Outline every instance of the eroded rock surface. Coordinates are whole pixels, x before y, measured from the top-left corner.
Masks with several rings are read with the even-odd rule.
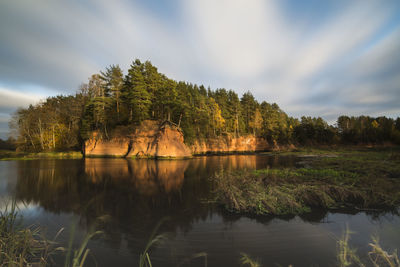
[[[217,138],[209,139],[206,141],[196,141],[190,147],[193,154],[217,153],[230,152],[239,152],[260,151],[264,151],[269,149],[268,142],[264,139],[249,135],[249,136],[234,137],[228,136]]]
[[[130,132],[126,133],[114,133],[113,137],[106,139],[100,137],[97,133],[93,133],[93,137],[85,142],[85,156],[104,156],[127,157],[153,157],[157,158],[162,157],[180,158],[189,157],[196,154],[238,152],[263,151],[270,148],[268,143],[265,139],[256,137],[251,135],[238,137],[228,136],[213,138],[201,141],[197,140],[189,147],[184,143],[184,137],[182,131],[175,125],[169,122],[165,122],[161,125],[156,121],[147,120]]]
[[[86,141],[85,146],[85,156],[92,156],[141,157],[168,157],[179,158],[192,156],[191,150],[184,143],[183,133],[175,126],[168,122],[161,125],[156,121],[147,120],[142,123],[141,126],[136,128],[132,134],[129,134],[125,137],[114,137],[107,139],[100,138],[95,132],[92,138]]]
[[[91,138],[85,142],[85,156],[108,156],[123,157],[127,155],[129,151],[130,138],[128,137],[113,138],[109,140],[105,140],[98,137],[98,133],[94,132],[92,138]]]

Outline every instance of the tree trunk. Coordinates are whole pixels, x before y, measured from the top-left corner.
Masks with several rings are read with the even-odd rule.
[[[104,125],[105,134],[107,139],[109,139],[109,138],[106,125]]]
[[[238,117],[238,113],[236,113],[236,136],[240,135],[239,134],[239,124]]]
[[[117,107],[117,118],[119,122],[119,101],[118,96],[116,101]]]
[[[130,109],[130,116],[129,121],[131,122],[133,118],[133,114],[132,107]]]
[[[41,146],[42,150],[44,150],[43,137],[41,122],[41,120],[39,117],[39,134]]]
[[[29,130],[28,128],[28,132],[27,132],[32,145],[34,149],[35,151],[36,149],[36,148],[31,135]]]
[[[52,133],[53,145],[53,149],[55,149],[55,132],[54,125],[52,125]]]
[[[180,125],[182,117],[182,113],[181,112],[178,124],[178,127],[180,127]]]

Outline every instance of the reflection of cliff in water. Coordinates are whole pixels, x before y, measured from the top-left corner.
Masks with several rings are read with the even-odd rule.
[[[127,238],[128,246],[142,246],[145,244],[137,244],[138,240],[145,242],[155,226],[162,218],[167,216],[171,219],[164,225],[162,231],[175,232],[178,228],[185,232],[190,230],[193,222],[206,219],[216,212],[222,215],[225,221],[234,221],[240,217],[228,214],[207,203],[211,198],[209,178],[217,171],[221,169],[249,169],[279,166],[293,166],[295,159],[282,160],[277,157],[262,157],[254,155],[241,155],[237,156],[223,156],[201,157],[188,160],[149,160],[103,159],[95,158],[80,160],[52,160],[18,161],[18,179],[16,187],[16,196],[18,200],[35,203],[51,213],[71,212],[79,217],[81,227],[86,228],[94,224],[97,218],[105,215],[108,219],[99,226],[105,233],[105,237],[113,247],[118,247],[123,236]],[[263,218],[262,223],[267,223],[273,218]]]
[[[91,159],[89,158],[85,160],[85,172],[87,177],[94,183],[100,183],[106,178],[110,179],[117,183],[124,181],[130,184],[130,187],[142,195],[147,195],[149,196],[158,194],[162,192],[169,193],[180,190],[184,180],[184,173],[190,163],[186,160],[175,160],[171,161],[167,160],[131,160],[117,159],[113,160],[107,159]]]
[[[254,169],[278,166],[294,166],[295,158],[271,157],[262,157],[255,155],[237,155],[235,156],[222,156],[200,157],[187,160],[137,160],[92,158],[81,160],[46,160],[24,161],[18,161],[18,178],[16,194],[18,198],[37,203],[46,210],[57,213],[62,212],[72,212],[80,214],[92,206],[97,205],[95,215],[104,215],[100,212],[112,213],[122,209],[121,215],[125,216],[127,212],[124,208],[131,211],[137,210],[148,210],[148,213],[155,213],[156,209],[165,210],[166,206],[175,211],[185,207],[192,210],[195,203],[199,204],[210,197],[210,191],[209,178],[217,171],[221,169]],[[112,204],[108,211],[107,207],[111,202]]]

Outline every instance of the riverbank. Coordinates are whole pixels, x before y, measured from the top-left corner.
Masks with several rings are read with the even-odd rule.
[[[137,155],[130,156],[109,154],[87,155],[85,156],[92,158],[124,158],[124,157],[132,159],[138,158],[157,159],[185,159],[200,156],[243,155],[255,154],[279,156],[295,156],[307,158],[318,157],[329,157],[346,156],[351,155],[356,156],[366,152],[370,154],[370,152],[376,152],[376,155],[389,153],[400,154],[400,147],[392,145],[388,146],[377,145],[373,146],[362,145],[358,146],[348,146],[342,145],[340,146],[318,146],[302,147],[288,146],[275,148],[270,151],[256,151],[248,150],[221,151],[217,152],[213,151],[205,153],[196,153],[191,156],[182,157],[176,156],[161,156]],[[69,158],[78,159],[83,157],[83,154],[79,151],[49,152],[30,153],[28,152],[18,152],[11,150],[0,150],[0,160],[26,160],[52,158],[59,159]]]
[[[44,159],[78,159],[83,157],[82,153],[78,151],[55,152],[43,152],[37,153],[19,152],[7,150],[0,150],[0,160],[23,160]]]
[[[352,208],[362,210],[396,209],[400,204],[400,149],[394,147],[386,149],[365,148],[357,150],[331,150],[325,151],[321,150],[285,152],[285,155],[296,155],[303,158],[299,163],[301,168],[249,170],[237,172],[227,171],[221,171],[212,178],[216,201],[229,211],[236,213],[245,213],[261,215],[266,214],[278,215],[291,214],[299,214],[308,212],[313,208],[324,208],[329,209]]]

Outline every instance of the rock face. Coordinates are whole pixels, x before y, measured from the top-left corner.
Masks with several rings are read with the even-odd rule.
[[[85,156],[92,156],[139,157],[171,157],[178,158],[191,157],[192,155],[191,151],[184,143],[183,133],[178,128],[171,124],[167,123],[161,125],[157,122],[148,120],[143,122],[140,126],[136,128],[134,132],[124,137],[114,137],[107,140],[98,137],[98,133],[94,133],[92,138],[85,142]]]
[[[189,147],[184,143],[184,139],[182,131],[172,123],[166,122],[160,125],[157,121],[146,120],[140,126],[130,132],[122,134],[115,134],[107,140],[100,137],[97,133],[93,133],[93,137],[85,142],[85,155],[95,157],[105,157],[109,156],[116,157],[153,157],[157,158],[161,157],[183,158],[198,154],[215,153],[262,151],[270,148],[266,140],[251,135],[239,137],[226,136],[209,139],[206,141],[196,141]]]
[[[264,151],[270,148],[267,141],[264,139],[249,135],[250,136],[234,137],[228,136],[217,138],[209,139],[205,142],[206,141],[196,141],[190,147],[193,154],[219,153],[233,152],[237,152]]]
[[[166,124],[159,126],[157,122],[153,121],[145,121],[136,131],[132,139],[131,149],[127,157],[137,156],[162,157],[189,157],[193,155],[190,150],[184,143],[183,133],[176,127]]]
[[[128,137],[124,138],[113,138],[109,140],[103,140],[100,138],[98,138],[98,133],[94,132],[91,139],[90,139],[85,142],[85,156],[108,156],[123,157],[127,155],[129,151],[130,140]]]

